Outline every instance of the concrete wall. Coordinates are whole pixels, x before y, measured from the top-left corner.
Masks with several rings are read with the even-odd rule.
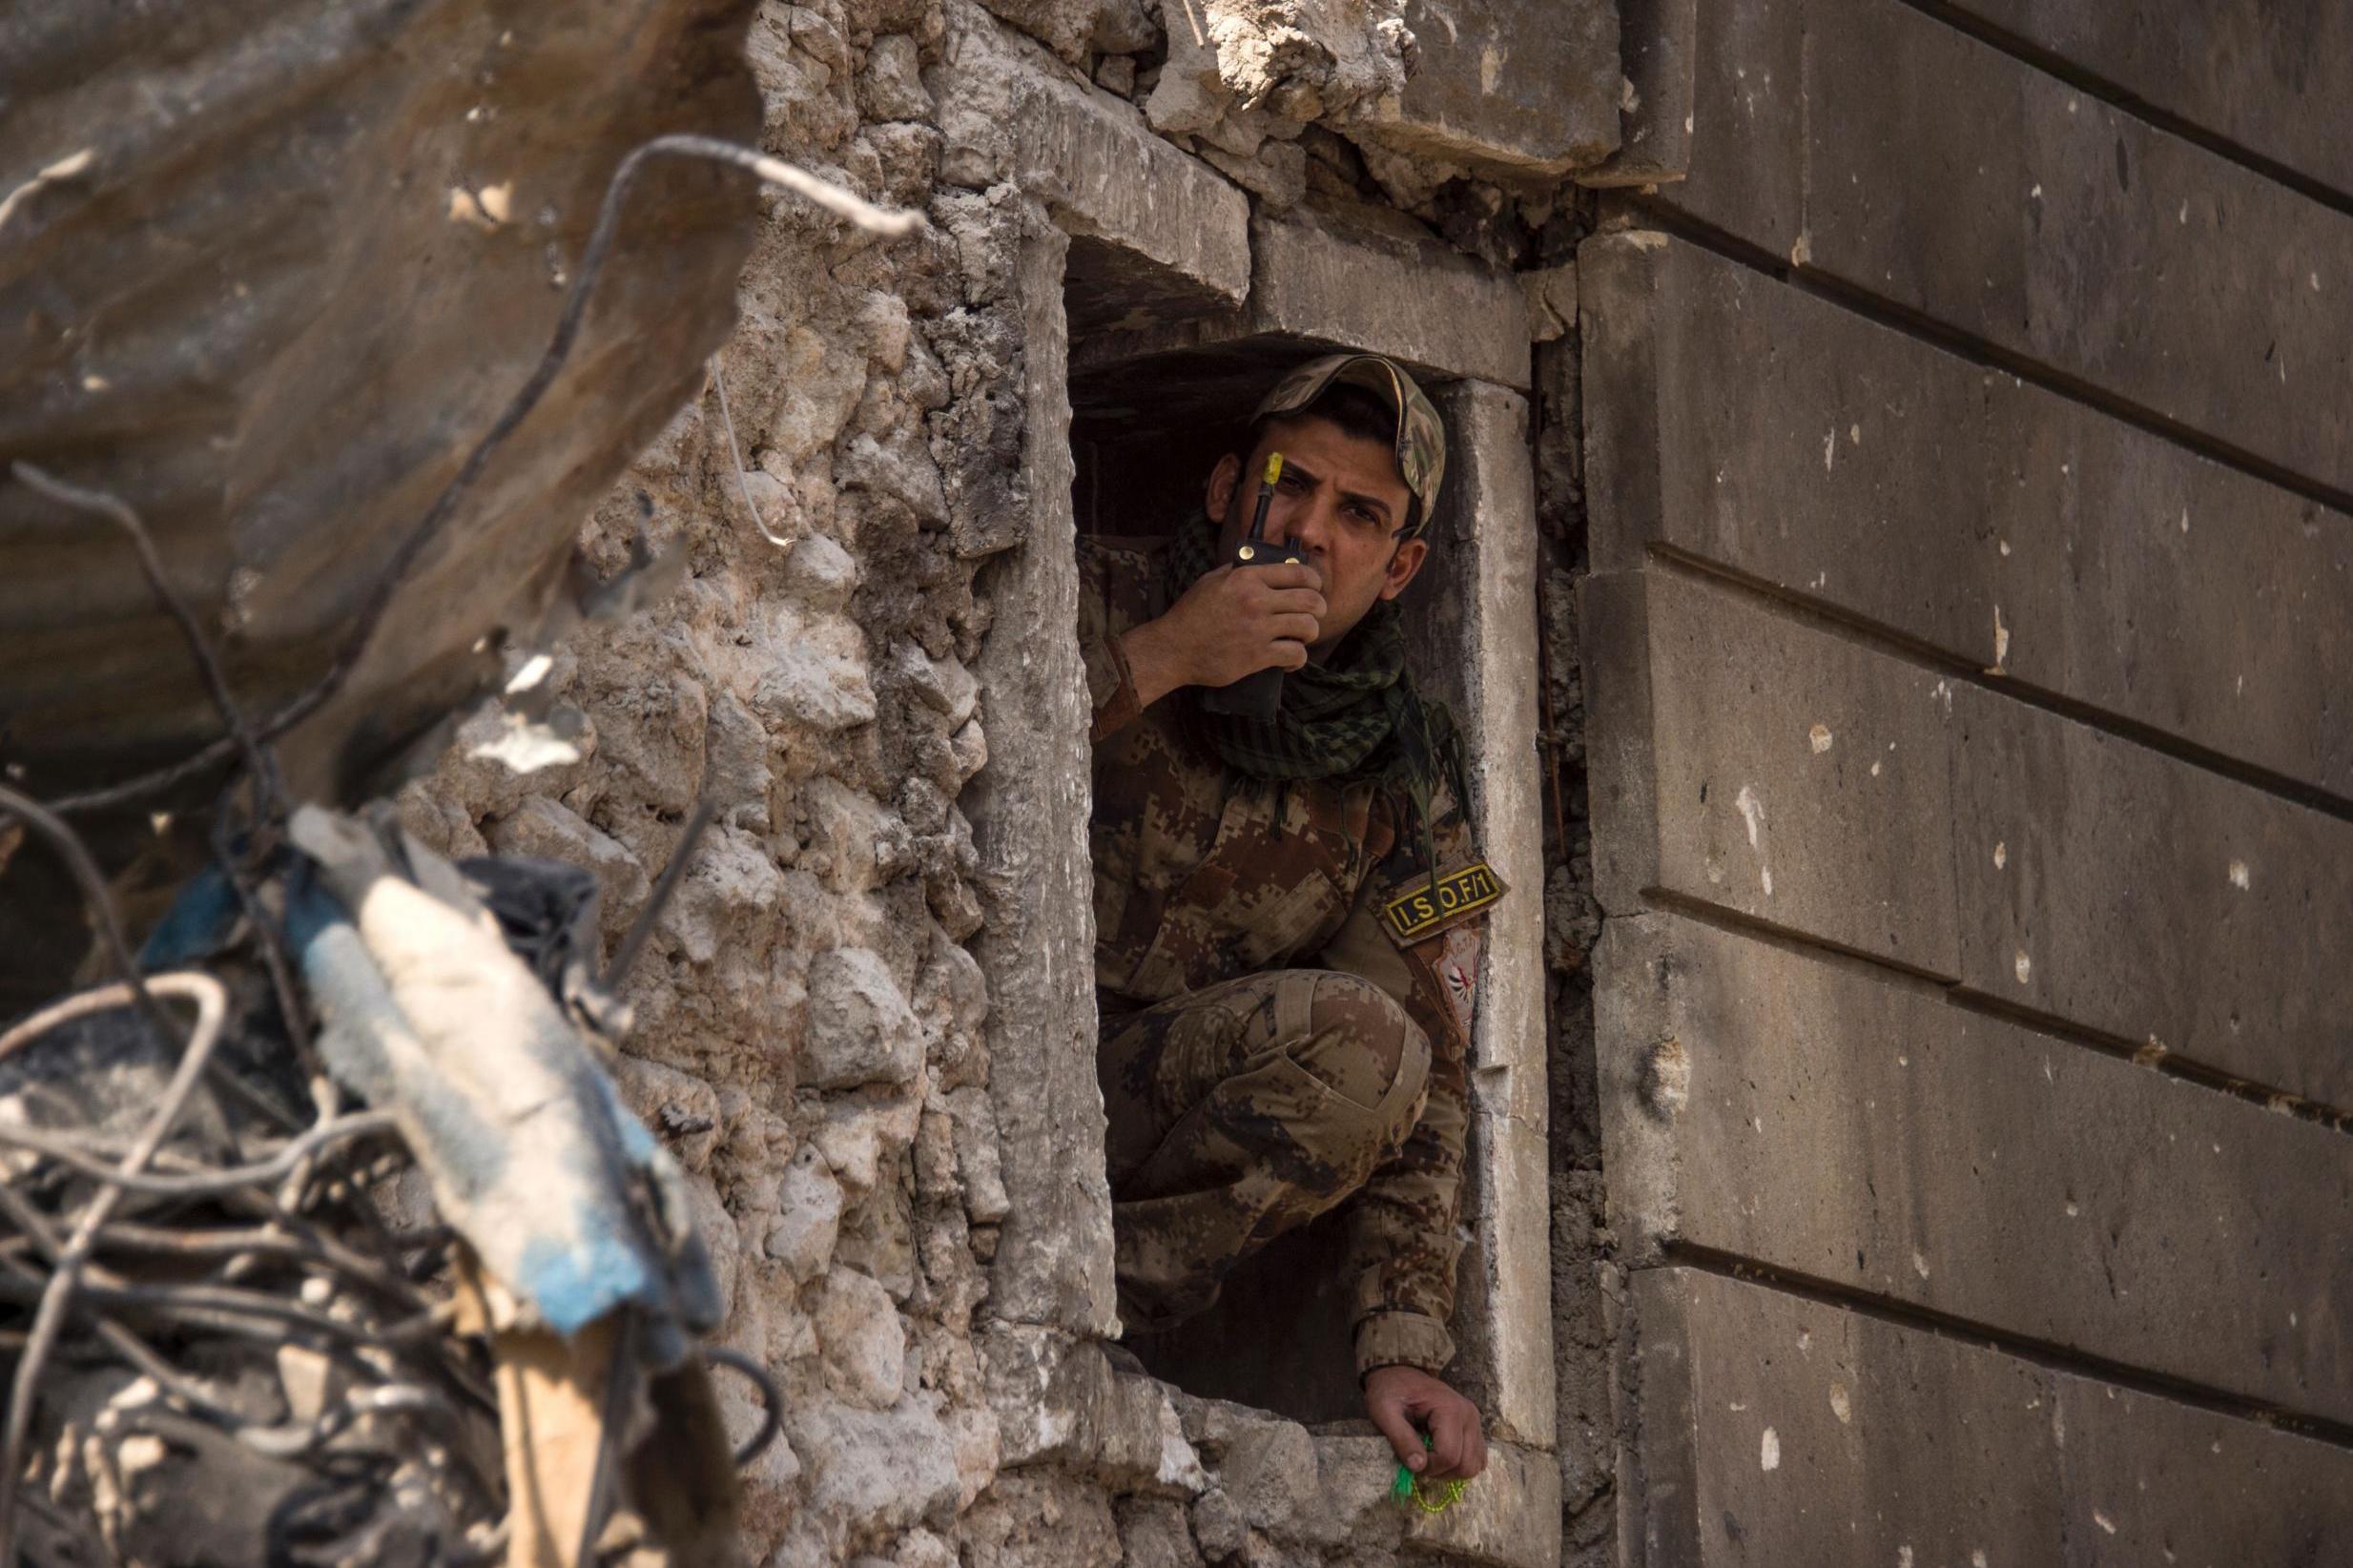
[[[2353,1209],[2347,982],[2334,926],[2353,897],[2353,773],[2343,720],[2353,596],[2343,399],[2353,325],[2342,152],[2353,100],[2320,9],[2295,29],[2271,7],[2107,8],[1880,0],[1702,0],[1688,181],[1617,199],[1578,258],[1592,568],[1580,594],[1596,885],[1606,918],[1596,963],[1599,1098],[1615,1265],[1620,1560],[1633,1564],[2321,1562],[2353,1550],[2353,1269],[2341,1244]]]

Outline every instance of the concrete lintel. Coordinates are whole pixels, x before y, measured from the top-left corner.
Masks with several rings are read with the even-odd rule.
[[[1252,223],[1252,294],[1247,313],[1247,332],[1310,339],[1388,354],[1438,378],[1464,377],[1523,391],[1531,385],[1531,340],[1526,300],[1515,277],[1490,272],[1435,240],[1414,241],[1397,236],[1323,226],[1303,216],[1280,220],[1261,216]]]
[[[1021,179],[1068,231],[1132,253],[1192,287],[1203,307],[1240,304],[1250,289],[1249,208],[1244,192],[1156,134],[1133,106],[1104,92],[1040,73],[1026,81],[1022,102]]]

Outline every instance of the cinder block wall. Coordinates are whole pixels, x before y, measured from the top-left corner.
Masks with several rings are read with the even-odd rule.
[[[1702,0],[1688,181],[1621,198],[1579,258],[1593,572],[1580,593],[1597,886],[1606,918],[1597,959],[1598,1072],[1616,1282],[1620,1560],[1637,1564],[2271,1564],[2353,1561],[2353,1061],[2343,929],[2353,902],[2353,11],[2251,4]]]

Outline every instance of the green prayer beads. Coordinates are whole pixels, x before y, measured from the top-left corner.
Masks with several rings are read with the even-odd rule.
[[[1447,1482],[1435,1494],[1423,1488],[1414,1473],[1401,1462],[1397,1466],[1392,1489],[1392,1496],[1401,1502],[1410,1502],[1426,1514],[1434,1515],[1443,1513],[1460,1499],[1469,1482],[1457,1477]],[[1423,1436],[1425,1450],[1432,1448],[1432,1440],[1426,1433]]]

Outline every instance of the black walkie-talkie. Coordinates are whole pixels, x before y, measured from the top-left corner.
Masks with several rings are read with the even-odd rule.
[[[1203,691],[1199,699],[1203,709],[1210,712],[1264,720],[1273,719],[1280,706],[1285,672],[1279,668],[1264,669],[1224,687]],[[1263,477],[1249,532],[1233,551],[1230,564],[1239,568],[1302,563],[1308,558],[1290,542],[1269,544],[1264,540],[1265,526],[1283,462],[1281,453],[1270,453]]]

